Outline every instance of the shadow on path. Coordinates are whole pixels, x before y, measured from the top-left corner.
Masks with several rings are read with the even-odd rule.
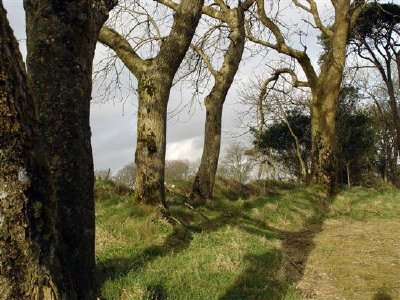
[[[248,268],[242,273],[236,281],[220,300],[241,299],[265,299],[272,300],[285,299],[296,292],[302,294],[305,298],[312,297],[307,291],[295,291],[294,284],[302,279],[305,269],[308,257],[315,246],[313,240],[316,235],[321,232],[324,221],[329,214],[329,208],[331,200],[314,197],[312,201],[312,205],[314,213],[312,217],[308,219],[301,230],[293,232],[276,229],[269,227],[265,224],[265,228],[271,232],[277,234],[282,243],[282,248],[267,251],[261,255],[244,257],[249,263]],[[276,263],[273,265],[264,263],[266,260],[271,261],[272,256]],[[263,267],[268,265],[268,268]],[[255,277],[258,277],[257,281]]]

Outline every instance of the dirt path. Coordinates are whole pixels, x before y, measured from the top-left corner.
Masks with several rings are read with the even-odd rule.
[[[400,221],[388,220],[373,220],[363,221],[343,220],[333,220],[327,219],[323,226],[323,230],[314,237],[313,242],[315,246],[308,257],[302,278],[296,285],[306,299],[328,300],[332,299],[381,300],[400,300]]]

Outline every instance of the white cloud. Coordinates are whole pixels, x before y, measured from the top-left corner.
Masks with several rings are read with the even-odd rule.
[[[177,142],[167,144],[166,159],[169,160],[189,160],[194,161],[201,157],[202,151],[202,142],[201,138],[192,138]]]

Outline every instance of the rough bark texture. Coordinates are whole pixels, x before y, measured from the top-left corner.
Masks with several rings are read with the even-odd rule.
[[[193,184],[191,196],[193,203],[200,202],[211,198],[215,180],[215,177],[217,170],[220,151],[221,139],[221,127],[223,107],[223,103],[220,103],[220,99],[213,99],[212,95],[210,95],[205,99],[206,113],[205,129],[203,151],[200,165],[195,177]]]
[[[25,70],[18,45],[6,18],[6,13],[0,0],[0,292],[0,299],[74,299],[73,293],[67,289],[68,278],[61,275],[59,259],[63,257],[57,250],[56,223],[54,194],[50,179],[50,172],[40,144],[36,122],[36,110],[33,99],[27,86]]]
[[[137,126],[137,147],[135,155],[136,173],[135,189],[137,200],[144,203],[154,205],[165,205],[164,174],[164,170],[166,138],[166,126],[167,104],[172,83],[172,78],[150,67],[148,72],[149,76],[145,73],[139,77],[139,101]]]
[[[57,216],[61,221],[59,234],[62,247],[68,253],[63,264],[64,271],[73,279],[70,289],[76,291],[77,299],[95,299],[94,283],[95,265],[94,243],[95,231],[93,188],[94,181],[89,116],[92,85],[92,62],[99,28],[106,19],[106,15],[102,16],[96,6],[101,1],[77,1],[25,0],[28,58],[27,56],[28,74],[34,97],[37,99],[40,131],[44,144],[46,156],[49,162],[53,179],[58,207]]]
[[[139,108],[137,124],[138,135],[137,140],[137,146],[135,155],[136,171],[135,192],[137,201],[147,204],[165,206],[164,175],[165,163],[167,106],[174,76],[188,49],[201,15],[203,0],[182,0],[176,8],[171,32],[162,42],[158,55],[152,59],[144,60],[139,57],[126,39],[114,30],[104,26],[100,32],[99,41],[113,49],[125,65],[138,79]]]
[[[314,176],[317,180],[325,185],[329,194],[333,193],[335,189],[337,181],[337,172],[336,149],[337,140],[336,131],[336,114],[338,105],[339,93],[342,81],[344,68],[346,60],[346,52],[351,23],[349,16],[350,6],[350,1],[346,0],[337,1],[335,21],[327,52],[316,84],[312,89],[313,96],[311,105],[312,133],[312,157],[313,161],[312,170]]]
[[[206,116],[204,136],[203,152],[200,165],[194,180],[191,197],[193,202],[203,201],[212,197],[212,194],[217,170],[220,151],[221,139],[221,127],[223,107],[226,97],[239,67],[244,49],[245,43],[244,10],[240,7],[229,10],[229,13],[225,13],[226,22],[231,30],[231,42],[225,55],[223,64],[220,70],[214,74],[215,83],[209,95],[205,98]]]

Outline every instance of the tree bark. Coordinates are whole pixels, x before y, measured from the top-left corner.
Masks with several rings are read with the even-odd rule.
[[[312,173],[315,180],[324,184],[327,190],[328,194],[333,194],[335,190],[337,182],[337,167],[336,148],[337,144],[336,127],[336,115],[338,104],[339,93],[342,81],[345,62],[348,38],[351,24],[348,14],[350,10],[350,1],[346,0],[337,1],[335,22],[332,32],[332,36],[329,43],[328,51],[322,65],[321,70],[315,85],[311,87],[313,96],[311,106],[312,134]]]
[[[211,198],[217,170],[220,151],[221,139],[221,128],[223,105],[218,99],[214,99],[218,101],[213,103],[213,99],[212,94],[206,97],[206,113],[205,130],[203,152],[200,165],[195,177],[193,184],[191,196],[193,203],[200,202]]]
[[[59,233],[61,246],[68,253],[65,257],[64,270],[72,280],[72,285],[67,289],[76,291],[77,299],[95,299],[95,255],[94,251],[95,233],[95,221],[93,191],[94,178],[89,117],[92,86],[92,64],[98,31],[107,17],[107,10],[98,10],[96,6],[107,7],[100,1],[52,1],[48,0],[42,1],[25,0],[27,39],[27,56],[28,74],[34,97],[38,100],[39,126],[46,156],[49,161],[55,189],[55,199],[58,205],[57,218],[61,220]],[[98,13],[104,11],[103,15]]]
[[[56,230],[56,204],[48,166],[39,139],[34,101],[27,84],[25,69],[18,45],[6,18],[6,13],[0,0],[0,285],[0,299],[74,299],[74,292],[68,289],[68,277],[64,277],[60,265],[64,255],[58,251]]]
[[[138,201],[153,205],[161,205],[162,209],[165,205],[165,193],[164,184],[165,162],[166,132],[166,127],[167,105],[173,78],[150,68],[139,77],[139,85],[138,89],[139,95],[139,101],[137,126],[137,143],[135,157],[136,172],[135,187],[135,193]]]
[[[193,202],[203,201],[211,198],[215,181],[220,151],[221,139],[221,129],[223,106],[227,95],[239,67],[244,49],[245,41],[244,10],[240,6],[235,9],[229,9],[229,12],[225,12],[226,16],[226,21],[231,31],[230,37],[231,41],[227,51],[225,54],[223,63],[221,68],[218,72],[213,71],[215,83],[209,95],[205,98],[206,116],[204,138],[203,152],[200,165],[195,177],[192,189],[191,197]]]

